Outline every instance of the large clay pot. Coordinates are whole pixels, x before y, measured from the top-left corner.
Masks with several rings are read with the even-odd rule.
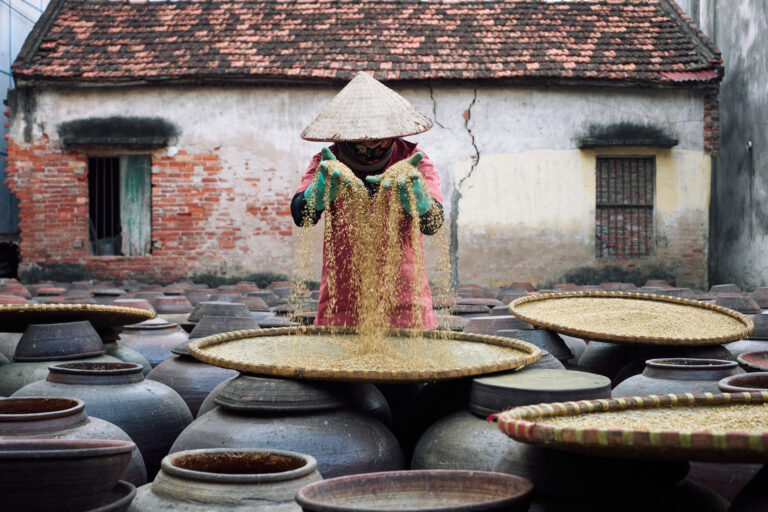
[[[19,389],[29,384],[46,378],[49,372],[49,367],[54,364],[62,362],[61,360],[48,360],[50,361],[27,362],[13,362],[0,366],[0,396],[9,396]],[[68,362],[116,363],[122,362],[114,357],[106,355],[95,357],[69,360]]]
[[[728,512],[762,512],[768,509],[768,493],[765,492],[768,487],[768,465],[763,467],[735,498]]]
[[[106,354],[126,363],[138,364],[142,367],[142,371],[145,376],[151,371],[152,367],[146,358],[138,352],[129,347],[122,345],[119,341],[119,329],[107,328],[98,331],[102,339]]]
[[[467,410],[458,411],[436,422],[423,434],[415,448],[411,468],[416,469],[461,469],[483,471],[493,471],[504,455],[516,442],[501,432],[496,424],[487,420],[488,415],[511,407],[543,402],[606,398],[610,396],[610,381],[603,376],[564,370],[544,370],[527,368],[520,371],[473,379]]]
[[[135,446],[132,442],[119,440],[6,440],[0,442],[0,488],[4,509],[47,512],[51,510],[64,511],[76,511],[89,510],[101,506],[112,493],[131,458],[131,453]]]
[[[11,362],[15,353],[16,347],[22,335],[19,333],[0,333],[0,354],[4,355]]]
[[[175,391],[162,383],[144,379],[140,365],[124,363],[62,363],[50,367],[50,373],[46,379],[28,385],[14,393],[13,397],[31,397],[35,396],[76,398],[84,401],[90,415],[110,422],[123,429],[137,445],[143,457],[148,477],[152,478],[160,468],[160,462],[167,453],[178,435],[193,419],[187,405]]]
[[[536,501],[553,496],[592,499],[596,503],[612,494],[625,496],[640,487],[644,489],[659,488],[676,484],[684,478],[688,471],[688,463],[684,461],[662,461],[603,457],[574,453],[514,442],[502,456],[495,470],[500,472],[514,474],[531,480],[536,490]]]
[[[529,506],[532,488],[531,483],[523,478],[489,472],[483,472],[426,470],[422,471],[403,471],[356,475],[326,480],[310,485],[300,490],[296,499],[305,512],[349,512],[381,510],[387,511],[402,510],[408,511],[473,512],[525,512]]]
[[[554,357],[564,364],[568,361],[573,358],[573,354],[558,333],[544,329],[506,329],[497,331],[494,335],[510,338],[518,339],[535,345],[542,349],[547,351]]]
[[[270,512],[275,511],[296,512],[301,510],[294,500],[296,494],[302,487],[322,479],[314,457],[290,451],[257,449],[209,449],[183,451],[169,455],[163,459],[161,469],[153,482],[140,488],[129,512],[152,512],[164,510],[183,512],[236,511]]]
[[[719,392],[718,382],[727,377],[741,373],[736,361],[705,359],[668,358],[670,359],[653,359],[646,361],[646,367],[642,374],[630,377],[615,387],[612,393],[612,397],[624,397],[671,393]]]
[[[737,361],[744,370],[748,372],[763,372],[768,371],[768,351],[762,350],[763,351],[751,352],[746,352],[738,356]]]
[[[173,354],[152,370],[146,379],[163,383],[176,391],[187,404],[193,416],[196,417],[203,402],[210,392],[220,383],[229,378],[237,375],[238,371],[221,368],[203,363],[192,357],[190,353],[186,342],[172,349]]]
[[[331,385],[327,383],[277,379],[267,379],[242,374],[221,389],[214,400],[220,406],[200,416],[180,434],[170,452],[194,449],[219,447],[242,448],[257,446],[264,448],[291,449],[316,457],[321,474],[330,477],[367,472],[400,469],[404,467],[403,454],[393,434],[380,422],[370,415],[359,412],[349,407],[350,400],[347,393],[338,391],[339,385]]]
[[[199,320],[190,334],[189,339],[196,339],[220,333],[242,330],[261,329],[258,323],[250,314],[247,318],[224,316],[214,316],[206,315]]]
[[[377,387],[368,383],[350,383],[340,386],[329,382],[328,385],[347,397],[351,406],[360,411],[373,416],[391,429],[393,420],[391,411],[385,397]],[[240,389],[236,392],[248,395],[250,400],[268,400],[283,399],[279,395],[275,395],[275,387],[283,388],[287,387],[282,379],[264,378],[253,378],[234,381],[244,374],[240,374],[228,379],[216,386],[212,392],[207,396],[199,410],[198,415],[200,416],[219,406],[215,399],[224,387],[230,386],[230,394],[235,387]]]
[[[88,321],[42,324],[32,324],[28,326],[18,343],[13,357],[14,361],[23,362],[79,359],[103,355],[105,351],[101,338]]]
[[[189,337],[177,324],[158,317],[136,324],[124,327],[123,331],[120,335],[120,344],[135,350],[145,357],[153,368],[171,355],[172,348],[188,341]]]
[[[85,403],[81,400],[65,398],[39,398],[10,398],[0,399],[0,440],[29,439],[78,439],[82,440],[93,439],[107,439],[132,441],[127,433],[112,423],[96,418],[89,417],[85,410]],[[137,486],[143,485],[147,480],[145,466],[139,449],[133,449],[130,462],[120,478]]]
[[[587,346],[585,351],[579,359],[577,369],[593,373],[597,373],[609,377],[614,385],[634,375],[641,373],[645,367],[645,360],[658,358],[684,358],[736,360],[722,345],[708,346],[679,346],[641,345],[625,343],[610,343],[595,341],[591,341]]]

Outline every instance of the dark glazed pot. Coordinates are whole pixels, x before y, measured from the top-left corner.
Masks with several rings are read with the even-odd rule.
[[[759,372],[768,371],[768,351],[759,351],[757,352],[747,352],[738,356],[737,359],[742,368],[749,372]]]
[[[221,368],[203,363],[193,358],[190,354],[186,342],[172,349],[173,354],[152,370],[146,379],[163,383],[176,391],[187,404],[193,417],[197,416],[200,407],[207,396],[218,384],[229,378],[237,375],[238,371]]]
[[[601,457],[556,450],[515,442],[512,446],[502,457],[494,471],[518,475],[531,480],[537,493],[535,500],[555,496],[592,499],[596,503],[612,494],[625,497],[639,488],[646,489],[668,487],[680,482],[688,472],[688,463],[684,461],[663,461]]]
[[[324,383],[277,379],[267,379],[241,374],[221,389],[214,400],[220,406],[200,416],[180,434],[170,452],[213,447],[245,448],[256,446],[272,449],[292,449],[315,457],[321,474],[331,477],[366,472],[404,468],[403,454],[393,434],[380,422],[370,415],[359,412],[349,406],[350,399],[347,393],[338,391],[341,386]]]
[[[646,367],[642,374],[628,378],[615,387],[612,393],[612,397],[624,397],[671,393],[719,392],[718,381],[730,376],[740,374],[737,363],[733,361],[710,359],[699,359],[671,358],[669,359],[653,359],[646,361]]]
[[[301,508],[293,501],[299,489],[322,479],[314,457],[290,451],[254,449],[210,449],[185,451],[169,455],[163,459],[161,470],[153,482],[141,488],[129,510],[135,512],[153,512],[163,510],[170,510],[182,512],[233,511],[270,512],[274,511],[297,512]]]
[[[768,493],[765,492],[768,487],[768,465],[765,465],[735,498],[728,512],[762,512],[768,510]]]
[[[152,478],[160,468],[160,462],[167,453],[179,433],[192,422],[192,416],[186,404],[176,392],[162,383],[144,379],[140,365],[124,363],[64,363],[50,367],[50,373],[46,379],[28,385],[14,393],[13,397],[31,397],[35,396],[76,398],[84,401],[90,416],[108,421],[123,429],[135,442],[143,457],[148,477]]]
[[[414,451],[412,469],[459,469],[485,471],[492,471],[507,451],[513,449],[517,443],[501,432],[496,424],[486,420],[489,415],[512,407],[552,401],[603,398],[610,397],[610,381],[602,376],[573,371],[526,368],[518,372],[511,372],[473,379],[468,402],[469,411],[465,410],[454,413],[433,424],[421,437]]]
[[[85,411],[85,403],[81,400],[72,399],[35,397],[37,398],[12,398],[0,399],[0,440],[46,439],[57,440],[119,440],[132,442],[131,438],[121,429],[112,423],[96,418],[89,417]],[[144,484],[147,480],[143,459],[138,449],[134,448],[130,461],[120,478],[138,486]]]
[[[573,354],[564,341],[558,334],[552,331],[543,329],[507,329],[497,331],[494,335],[510,338],[517,339],[531,343],[542,349],[547,351],[554,357],[564,364],[568,361],[573,358]]]
[[[170,356],[172,348],[188,341],[188,335],[178,327],[178,324],[170,322],[162,318],[154,318],[135,325],[125,326],[120,336],[120,344],[133,349],[145,357],[153,368]]]
[[[729,376],[719,381],[718,386],[720,390],[725,393],[756,392],[759,391],[768,391],[768,372],[755,372],[751,373]]]
[[[15,353],[16,347],[21,337],[21,333],[0,333],[0,354],[4,355],[11,362]]]
[[[19,389],[29,384],[46,378],[48,374],[50,366],[54,364],[64,362],[60,360],[52,361],[28,362],[12,362],[6,365],[0,366],[0,396],[9,396]],[[66,362],[92,362],[117,363],[121,361],[114,357],[106,355],[101,356],[81,359],[75,359]]]
[[[9,510],[42,511],[58,510],[67,511],[89,510],[102,504],[105,496],[109,496],[117,485],[120,477],[131,459],[131,454],[135,446],[132,442],[121,440],[6,440],[0,441],[0,493],[5,508],[10,506]]]
[[[240,374],[219,384],[206,398],[200,408],[198,415],[200,416],[219,406],[216,402],[216,398],[223,389],[227,387],[227,394],[238,393],[238,401],[243,399],[260,403],[266,408],[269,403],[282,403],[286,398],[286,393],[291,393],[295,399],[302,396],[301,387],[295,390],[291,390],[292,383],[297,381],[281,379],[260,377],[244,374]],[[337,383],[324,383],[330,389],[346,398],[338,401],[339,407],[348,403],[357,410],[372,415],[390,429],[392,426],[392,413],[384,396],[374,385],[367,383],[346,383],[341,386]],[[334,395],[321,395],[320,407],[324,408],[327,402],[334,399]],[[310,406],[308,402],[302,402],[302,406]],[[292,399],[290,407],[294,405]],[[230,403],[235,403],[230,399]]]
[[[641,374],[645,367],[645,361],[658,358],[679,358],[736,360],[722,345],[697,347],[644,345],[613,343],[590,341],[578,362],[578,369],[592,373],[597,373],[609,377],[614,385],[634,375]]]
[[[403,471],[353,475],[321,481],[304,487],[296,496],[296,500],[305,512],[355,512],[365,510],[377,510],[389,512],[397,510],[443,512],[527,511],[529,507],[532,489],[531,483],[523,478],[491,472],[484,472],[449,470],[425,470],[421,471]]]
[[[260,327],[257,321],[250,315],[246,318],[222,316],[212,316],[206,315],[201,318],[190,334],[189,339],[196,339],[220,333],[242,330],[260,329]]]
[[[88,321],[45,324],[30,324],[18,342],[14,355],[14,361],[21,362],[28,362],[79,359],[103,355],[105,351],[102,341],[98,334]]]

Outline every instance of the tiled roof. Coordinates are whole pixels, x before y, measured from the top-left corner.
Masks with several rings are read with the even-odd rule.
[[[719,52],[672,0],[556,0],[438,1],[400,0],[353,1],[323,0],[270,1],[228,0],[129,2],[101,0],[53,0],[33,31],[12,68],[17,81],[64,80],[85,83],[227,80],[272,81],[347,81],[359,70],[371,71],[379,80],[534,80],[649,83],[680,83],[678,76],[686,76],[688,81],[710,81],[722,78],[722,63]]]

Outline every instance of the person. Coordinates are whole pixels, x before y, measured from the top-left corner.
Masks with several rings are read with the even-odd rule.
[[[401,138],[431,129],[432,121],[412,106],[404,97],[377,81],[369,74],[360,71],[344,89],[326,105],[317,118],[301,135],[304,140],[334,142],[311,159],[291,203],[291,212],[296,226],[317,224],[323,212],[325,193],[331,200],[329,208],[333,213],[343,207],[343,201],[336,199],[344,186],[349,186],[335,173],[329,173],[322,159],[336,158],[349,167],[365,186],[371,196],[381,187],[397,189],[403,209],[411,210],[408,186],[412,188],[421,234],[432,235],[440,228],[444,220],[439,176],[431,159],[414,144]],[[343,224],[335,223],[331,235],[335,243],[324,245],[318,312],[314,325],[358,326],[354,295],[350,287],[349,266],[342,264],[351,254]],[[423,261],[416,263],[409,228],[402,224],[397,235],[403,249],[397,279],[398,296],[389,320],[391,328],[433,329],[437,327]],[[419,173],[409,183],[399,179],[397,183],[382,182],[381,175],[390,166],[406,158],[416,165]],[[329,288],[329,265],[333,265],[335,300],[331,308]],[[416,279],[423,281],[419,287]],[[422,244],[420,236],[416,243]],[[413,293],[420,288],[422,293]]]

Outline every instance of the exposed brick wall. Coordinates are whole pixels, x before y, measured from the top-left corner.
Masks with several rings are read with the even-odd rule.
[[[716,158],[719,154],[720,144],[719,102],[718,95],[719,87],[713,87],[706,92],[704,96],[704,152]]]
[[[621,158],[598,158],[596,173],[596,257],[601,258],[615,259],[653,256],[654,236],[654,192],[655,172],[653,158],[643,157],[625,157]]]
[[[275,169],[255,170],[239,178],[233,177],[232,169],[225,169],[216,151],[193,155],[182,150],[170,157],[162,150],[152,154],[152,254],[145,256],[90,256],[88,237],[88,160],[86,154],[63,150],[46,139],[28,144],[8,141],[8,184],[19,200],[21,237],[21,269],[36,264],[63,262],[85,265],[99,277],[113,279],[134,278],[138,279],[171,280],[203,272],[217,272],[233,261],[258,260],[257,255],[249,256],[248,240],[261,236],[282,239],[289,256],[292,225],[289,206],[291,190],[272,191],[266,182],[271,182]],[[243,204],[248,223],[230,214],[230,204]],[[266,186],[269,192],[259,195],[259,189]]]

